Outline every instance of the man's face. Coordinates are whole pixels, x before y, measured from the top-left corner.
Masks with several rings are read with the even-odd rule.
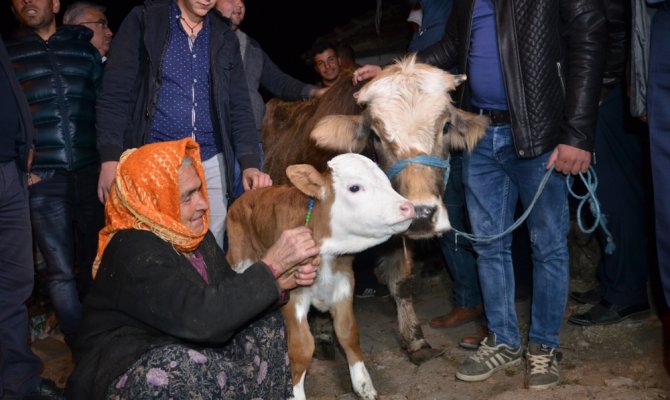
[[[53,24],[55,27],[55,15],[60,11],[60,4],[59,0],[12,0],[12,9],[18,21],[23,25],[37,31],[47,29]]]
[[[181,10],[182,14],[186,13],[190,17],[195,17],[204,18],[209,11],[215,6],[216,0],[176,0]]]
[[[89,8],[82,13],[81,17],[73,21],[73,24],[78,24],[86,26],[94,32],[94,36],[92,37],[91,42],[98,50],[103,57],[107,55],[112,39],[113,33],[109,27],[106,16],[100,11],[95,9]]]
[[[208,202],[202,195],[201,188],[202,184],[193,165],[183,165],[179,171],[179,176],[178,180],[180,193],[180,219],[182,224],[197,234],[202,233],[204,226],[204,219],[205,213],[208,208]]]
[[[233,30],[237,29],[242,22],[244,18],[245,14],[245,6],[243,0],[218,0],[216,4],[217,9],[226,17],[231,19],[232,27]]]
[[[313,57],[314,67],[321,78],[324,85],[329,86],[336,80],[339,75],[340,69],[338,57],[333,49],[329,48],[320,53],[317,54]]]

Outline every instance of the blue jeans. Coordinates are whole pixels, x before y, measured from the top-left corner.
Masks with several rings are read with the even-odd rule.
[[[515,207],[519,198],[524,207],[528,207],[546,171],[546,164],[551,152],[532,159],[517,159],[510,124],[489,126],[485,137],[476,147],[471,154],[464,157],[463,172],[467,205],[474,235],[488,235],[500,233],[513,223]],[[533,295],[529,341],[556,348],[559,344],[559,332],[567,301],[569,281],[569,262],[567,240],[569,213],[565,177],[558,173],[553,173],[527,221],[531,243],[533,268]],[[515,348],[520,347],[520,337],[515,306],[515,287],[511,248],[513,235],[509,234],[488,243],[473,243],[477,257],[479,276],[489,330],[496,334],[498,343],[504,343]]]
[[[449,231],[439,238],[440,248],[453,281],[453,303],[455,307],[474,308],[482,303],[481,292],[477,272],[475,255],[471,243],[466,239],[460,236],[456,242],[454,231]],[[465,197],[462,172],[463,157],[461,153],[455,153],[450,156],[451,169],[444,195],[444,201],[452,227],[460,231],[469,231],[466,223],[467,217],[465,203]]]
[[[97,251],[98,233],[104,223],[102,206],[97,197],[97,189],[98,169],[97,165],[69,172],[60,170],[52,171],[33,171],[44,179],[30,187],[30,211],[35,238],[47,264],[47,285],[50,297],[59,325],[67,343],[71,346],[81,318],[81,308],[75,272],[75,265],[79,266],[84,291],[91,281],[91,267]]]

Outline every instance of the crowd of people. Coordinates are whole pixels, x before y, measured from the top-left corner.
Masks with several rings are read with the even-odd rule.
[[[11,0],[11,8],[20,27],[0,42],[0,399],[55,399],[65,397],[65,391],[40,375],[41,364],[28,345],[29,316],[25,305],[33,290],[35,253],[45,258],[48,295],[66,344],[72,351],[76,366],[66,386],[69,398],[290,398],[292,387],[284,326],[279,310],[295,287],[312,285],[318,273],[319,249],[307,227],[286,230],[264,257],[242,273],[235,274],[225,260],[225,220],[229,201],[248,190],[273,185],[270,176],[263,172],[261,133],[265,104],[261,91],[286,100],[318,99],[346,69],[355,69],[354,84],[374,77],[384,66],[357,65],[349,45],[317,41],[307,55],[318,81],[309,85],[283,72],[253,38],[240,29],[246,14],[244,0],[151,0],[132,9],[115,33],[111,31],[104,6],[83,0],[62,9],[59,0]],[[567,319],[585,326],[615,323],[650,312],[647,287],[649,273],[658,263],[666,300],[670,304],[670,242],[661,234],[649,235],[652,221],[658,232],[670,225],[670,210],[664,195],[668,189],[670,116],[665,105],[670,98],[669,0],[633,1],[542,0],[529,7],[516,0],[413,0],[410,5],[416,29],[407,49],[421,62],[469,76],[456,97],[459,108],[490,117],[491,125],[473,153],[453,153],[444,199],[454,228],[488,236],[511,226],[519,204],[527,208],[548,169],[553,171],[527,222],[532,276],[532,309],[528,338],[522,337],[516,313],[515,248],[511,234],[488,242],[472,242],[444,234],[438,242],[454,286],[451,311],[430,320],[431,328],[446,329],[481,320],[479,332],[461,339],[461,346],[475,351],[457,368],[456,379],[478,382],[509,366],[527,362],[526,388],[544,389],[560,383],[559,335],[569,297],[594,306]],[[601,178],[598,193],[617,248],[602,257],[597,274],[598,285],[587,292],[569,292],[568,231],[572,214],[564,177],[587,172],[592,166]],[[647,165],[652,170],[655,220],[647,221],[644,211],[652,202],[645,178]],[[371,282],[364,268],[357,268],[356,280]],[[629,50],[630,43],[647,43],[639,52]],[[63,25],[55,22],[63,10]],[[370,289],[359,285],[361,296]]]

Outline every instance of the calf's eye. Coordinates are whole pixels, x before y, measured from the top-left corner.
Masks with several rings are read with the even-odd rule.
[[[349,187],[350,192],[355,193],[359,191],[360,189],[361,188],[357,185],[353,185]]]

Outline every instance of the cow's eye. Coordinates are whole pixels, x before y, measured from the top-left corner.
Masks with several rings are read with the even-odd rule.
[[[359,191],[360,189],[361,188],[357,185],[353,185],[349,187],[350,192],[355,193]]]

